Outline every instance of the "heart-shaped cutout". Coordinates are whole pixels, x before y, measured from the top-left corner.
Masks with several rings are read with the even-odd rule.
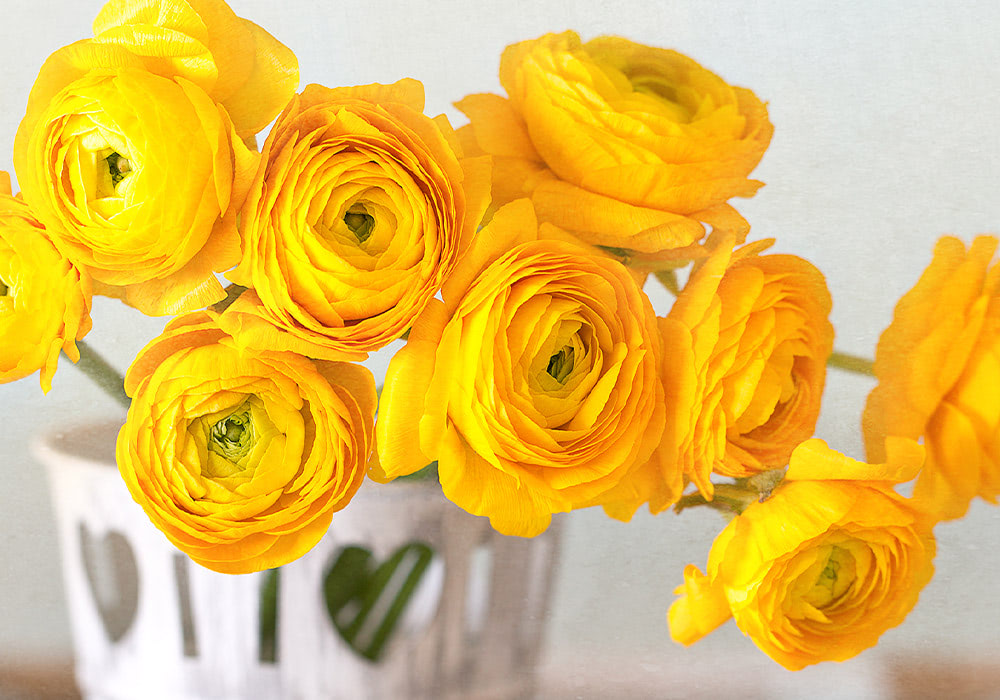
[[[386,560],[376,567],[373,555],[367,548],[354,545],[343,547],[324,578],[324,596],[331,621],[345,642],[359,655],[372,661],[379,659],[434,557],[434,550],[425,543],[411,542],[400,547]]]
[[[121,532],[109,531],[100,540],[91,534],[84,523],[79,525],[79,539],[84,571],[99,618],[110,641],[115,643],[122,639],[134,622],[138,610],[139,582],[138,566],[132,548]]]

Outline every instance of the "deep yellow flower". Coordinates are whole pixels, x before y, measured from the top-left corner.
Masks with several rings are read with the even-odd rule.
[[[117,442],[117,463],[132,495],[153,522],[173,544],[203,566],[224,573],[244,573],[280,566],[305,554],[326,532],[334,513],[347,505],[360,485],[372,450],[376,397],[373,375],[360,365],[310,360],[295,354],[242,348],[218,328],[215,315],[207,311],[178,317],[139,354],[126,376],[126,390],[134,399]]]
[[[0,340],[0,383],[15,381],[40,370],[40,383],[43,391],[49,392],[60,352],[64,352],[74,363],[80,358],[75,341],[84,337],[91,327],[91,297],[90,280],[57,251],[42,226],[22,200],[12,196],[9,176],[0,170]]]
[[[747,223],[726,203],[730,198],[752,196],[762,183],[747,179],[767,148],[773,130],[764,105],[748,90],[731,86],[689,58],[673,51],[640,45],[618,37],[600,37],[583,45],[575,32],[567,31],[508,46],[501,59],[500,80],[510,99],[488,94],[472,95],[456,104],[471,120],[471,140],[484,152],[494,156],[494,201],[499,205],[525,195],[531,198],[541,221],[548,221],[574,233],[588,243],[651,254],[687,248],[704,237],[704,222],[746,236]]]
[[[269,345],[329,359],[360,359],[402,335],[440,288],[474,235],[489,200],[489,159],[464,159],[447,119],[423,116],[423,86],[409,78],[394,84],[332,89],[312,84],[285,109],[263,146],[261,163],[241,214],[243,261],[228,277],[238,284],[252,288],[231,309],[247,336]]]
[[[998,244],[995,236],[978,236],[968,250],[960,240],[947,236],[938,241],[932,262],[913,288],[896,305],[894,319],[879,339],[874,370],[879,382],[868,398],[863,417],[863,429],[870,460],[881,458],[881,442],[887,436],[922,438],[929,456],[915,486],[914,498],[937,518],[952,519],[963,516],[976,495],[994,503],[1000,492],[1000,399],[995,392],[1000,383],[1000,266],[991,263]]]
[[[832,350],[833,329],[828,319],[832,301],[823,276],[810,262],[793,255],[760,255],[772,241],[760,241],[733,251],[732,235],[712,237],[710,257],[698,264],[667,317],[658,320],[664,348],[661,373],[668,405],[665,436],[650,464],[622,482],[607,511],[614,517],[627,519],[646,501],[653,512],[660,512],[678,500],[686,480],[693,481],[707,498],[712,495],[711,473],[740,477],[785,466],[794,447],[812,435],[819,413],[826,372],[826,362]]]
[[[494,528],[507,535],[533,536],[547,528],[552,514],[595,503],[633,467],[646,461],[661,436],[664,409],[662,388],[656,378],[660,350],[652,308],[626,269],[615,261],[558,238],[566,235],[545,224],[539,230],[530,203],[524,200],[503,207],[480,233],[443,290],[443,301],[433,300],[414,324],[405,347],[393,357],[387,373],[376,431],[380,464],[371,471],[377,479],[410,474],[436,458],[444,495],[471,513],[488,516]]]
[[[111,0],[104,5],[93,23],[94,38],[76,42],[55,52],[44,64],[30,96],[26,121],[32,124],[62,88],[95,69],[137,68],[168,78],[180,77],[195,84],[226,109],[240,138],[250,138],[272,121],[294,93],[298,84],[298,63],[293,53],[258,25],[239,17],[221,0]]]
[[[932,576],[935,550],[931,520],[891,489],[893,484],[911,479],[923,461],[923,449],[912,440],[890,439],[886,464],[871,465],[857,462],[831,450],[820,440],[809,440],[795,449],[785,481],[763,502],[753,503],[724,529],[711,548],[706,576],[690,565],[684,571],[685,583],[674,591],[681,597],[671,606],[668,617],[672,639],[689,646],[733,615],[738,627],[764,652],[787,669],[796,670],[817,662],[845,660],[874,645],[885,631],[901,623],[916,603],[919,593]]]
[[[235,135],[227,114],[197,86],[183,79],[171,80],[140,69],[124,68],[115,71],[93,70],[59,90],[45,106],[20,124],[14,155],[22,194],[62,252],[95,279],[95,292],[118,297],[149,315],[165,315],[205,306],[225,296],[213,273],[234,266],[240,256],[234,220],[256,160]]]

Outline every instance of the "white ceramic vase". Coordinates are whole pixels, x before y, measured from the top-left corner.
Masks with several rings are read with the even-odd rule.
[[[90,700],[391,699],[524,698],[532,695],[558,543],[558,522],[545,535],[529,540],[495,534],[485,519],[471,516],[444,499],[436,483],[365,484],[348,507],[335,515],[326,537],[307,555],[273,573],[232,576],[205,570],[172,547],[131,498],[113,463],[115,425],[100,425],[43,437],[34,444],[35,456],[48,467],[76,653],[76,677],[83,695]],[[373,571],[396,556],[400,562],[385,590],[407,579],[407,560],[423,558],[415,587],[377,661],[367,659],[354,649],[367,649],[391,595],[377,601],[365,625],[350,627],[360,601],[348,600],[334,611],[324,591],[345,553],[367,558]],[[352,628],[354,647],[345,641]]]

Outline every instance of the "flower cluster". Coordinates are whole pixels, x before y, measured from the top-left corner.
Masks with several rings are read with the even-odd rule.
[[[1000,273],[990,265],[998,241],[943,239],[926,274],[903,300],[879,345],[864,423],[869,463],[852,460],[813,437],[833,348],[830,294],[821,271],[800,256],[768,252],[775,240],[757,237],[730,200],[754,195],[763,183],[750,178],[774,130],[762,101],[679,53],[606,36],[584,43],[571,31],[508,46],[498,68],[506,95],[470,94],[456,105],[471,121],[456,131],[445,117],[425,115],[423,84],[407,77],[389,85],[299,87],[293,51],[219,0],[110,0],[94,20],[93,35],[56,51],[41,68],[12,149],[21,195],[0,182],[0,381],[14,381],[38,370],[47,391],[61,351],[77,362],[93,293],[114,297],[148,315],[176,316],[137,356],[123,382],[132,403],[117,442],[117,465],[133,497],[173,544],[203,566],[228,574],[255,571],[291,562],[313,547],[368,477],[383,483],[435,464],[444,496],[505,534],[529,537],[546,530],[554,514],[599,505],[611,517],[628,521],[642,505],[654,513],[704,504],[736,514],[711,547],[706,574],[690,565],[668,617],[673,638],[689,645],[730,618],[766,653],[788,668],[853,657],[905,618],[933,571],[935,523],[964,514],[973,496],[1000,496],[1000,404],[990,391],[1000,379]],[[363,359],[401,338],[379,398]],[[676,295],[669,309],[655,310],[643,290],[648,278]],[[914,497],[901,497],[894,487],[916,478]]]

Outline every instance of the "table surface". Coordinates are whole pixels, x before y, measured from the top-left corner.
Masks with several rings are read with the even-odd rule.
[[[941,661],[916,660],[887,665],[885,676],[886,686],[881,696],[889,700],[918,700],[945,697],[965,699],[995,698],[1000,682],[1000,664],[973,662],[962,664]],[[721,688],[712,678],[702,677],[695,682],[672,679],[655,687],[621,678],[615,679],[597,664],[591,676],[561,673],[558,667],[550,665],[542,669],[539,689],[535,696],[540,700],[633,700],[637,698],[716,698]],[[67,660],[16,666],[0,664],[0,700],[81,700],[73,678],[71,661]],[[742,698],[764,698],[768,695],[763,688],[754,688],[750,682]]]

